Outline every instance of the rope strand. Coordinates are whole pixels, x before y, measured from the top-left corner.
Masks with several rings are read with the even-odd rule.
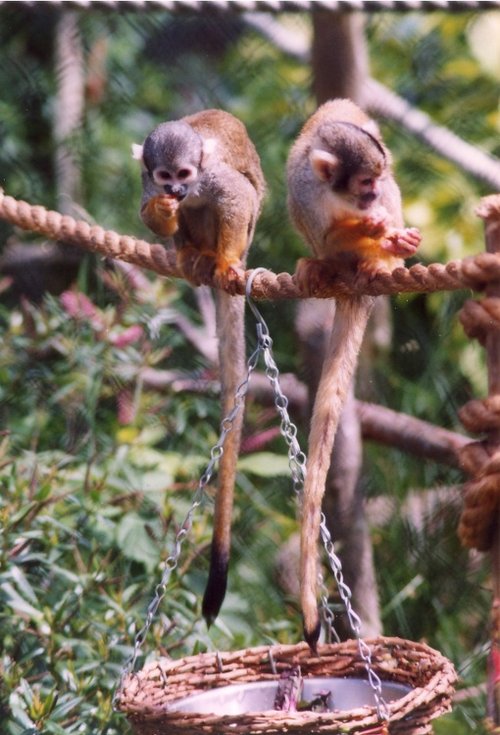
[[[500,8],[499,0],[151,0],[147,3],[142,0],[107,0],[96,4],[104,11],[124,10],[129,11],[161,10],[177,14],[211,12],[266,12],[275,14],[283,12],[303,12],[325,10],[340,12],[344,11],[387,12],[429,11],[466,12],[488,10]],[[88,0],[72,0],[64,4],[86,9],[93,3]],[[61,0],[51,0],[52,5],[61,5]]]
[[[452,291],[468,288],[481,291],[487,283],[500,279],[500,254],[482,253],[476,256],[451,261],[446,264],[435,263],[425,266],[419,263],[408,268],[401,267],[389,272],[371,276],[340,273],[317,290],[299,291],[292,274],[286,273],[276,274],[264,268],[253,280],[251,297],[257,300],[268,299],[328,298],[360,294],[385,295],[406,292],[424,293],[439,291]],[[159,243],[151,243],[126,235],[119,234],[57,212],[13,198],[0,190],[0,218],[20,228],[43,235],[51,239],[78,246],[106,257],[122,260],[152,271],[162,276],[178,278],[182,277],[176,265],[175,251]],[[249,272],[240,271],[231,287],[232,292],[244,294]],[[500,200],[500,195],[486,198],[481,206],[494,206],[491,200]],[[205,279],[203,284],[220,287],[216,281]]]

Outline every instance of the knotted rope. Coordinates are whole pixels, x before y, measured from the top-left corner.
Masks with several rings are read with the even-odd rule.
[[[469,548],[475,548],[481,551],[487,551],[491,548],[497,520],[500,497],[500,450],[497,445],[491,446],[486,442],[472,442],[462,449],[460,453],[461,466],[471,476],[471,480],[464,485],[464,506],[460,520],[458,532],[462,544]],[[460,418],[466,426],[480,426],[480,422],[467,424],[461,411]]]
[[[500,509],[500,394],[494,393],[483,399],[470,400],[459,412],[459,417],[463,425],[469,432],[479,434],[487,432],[491,434],[488,438],[466,445],[460,452],[461,467],[472,477],[464,487],[464,506],[458,530],[461,541],[465,546],[487,552],[491,547]],[[470,300],[465,303],[459,316],[461,322],[468,337],[478,339],[483,346],[487,346],[489,337],[497,335],[500,331],[500,297],[488,296],[480,300]],[[476,212],[493,226],[500,225],[500,195],[495,195],[484,199]]]
[[[427,266],[416,264],[409,268],[399,267],[391,273],[382,273],[372,276],[338,273],[318,290],[299,291],[293,276],[287,272],[278,274],[264,270],[255,276],[252,286],[252,299],[291,299],[312,297],[327,298],[365,293],[375,295],[415,292],[453,291],[465,288],[481,290],[489,283],[500,279],[500,255],[483,253],[473,257],[451,261],[446,264],[434,263]],[[123,260],[167,277],[183,277],[176,265],[175,251],[157,243],[151,243],[126,235],[119,234],[57,212],[10,197],[0,190],[0,218],[25,230],[32,231],[63,243],[73,244],[106,257]],[[244,294],[248,273],[240,270],[231,286],[231,292]],[[199,281],[216,287],[221,285],[213,280],[205,278]]]

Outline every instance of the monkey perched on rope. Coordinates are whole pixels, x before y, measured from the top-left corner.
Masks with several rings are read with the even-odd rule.
[[[141,161],[143,189],[141,216],[147,226],[162,237],[173,237],[177,253],[177,264],[183,276],[196,285],[212,276],[218,285],[230,287],[240,274],[253,236],[265,189],[265,184],[258,155],[242,123],[231,114],[218,110],[206,110],[175,121],[162,123],[146,139],[143,145],[133,147],[134,156]],[[241,411],[233,422],[220,459],[209,576],[203,602],[203,614],[209,624],[217,617],[225,595],[229,560],[234,488],[243,417]],[[233,406],[235,393],[245,374],[244,299],[217,288],[216,312],[222,399],[222,415],[227,416]]]
[[[420,242],[420,233],[414,228],[404,228],[399,189],[392,174],[390,154],[383,142],[376,123],[350,100],[333,100],[322,105],[305,124],[289,155],[287,167],[289,209],[292,221],[316,257],[299,260],[295,280],[307,293],[327,282],[343,269],[371,275],[383,270],[390,271],[403,263],[403,258],[414,254]],[[301,552],[301,599],[305,640],[315,649],[320,628],[317,606],[317,542],[319,534],[321,506],[334,438],[347,392],[353,377],[362,340],[375,297],[361,295],[337,298],[334,323],[315,400],[309,437],[308,460],[302,511]]]

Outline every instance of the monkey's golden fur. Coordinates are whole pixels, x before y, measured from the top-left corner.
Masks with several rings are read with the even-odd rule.
[[[265,190],[265,184],[258,155],[242,123],[231,114],[218,110],[207,110],[183,118],[172,125],[165,124],[154,131],[154,163],[167,166],[171,161],[162,159],[165,149],[175,156],[178,169],[185,157],[186,168],[197,169],[197,174],[187,195],[181,201],[163,192],[146,169],[143,173],[143,193],[141,216],[146,225],[160,236],[174,238],[179,269],[187,279],[196,284],[206,274],[215,274],[219,282],[231,282],[235,270],[243,267],[248,249],[251,243]],[[243,417],[240,410],[225,441],[223,453],[219,462],[218,485],[213,521],[214,527],[209,575],[203,603],[203,614],[209,624],[217,616],[225,594],[230,548],[234,488]],[[244,299],[218,289],[216,296],[216,313],[220,368],[222,415],[226,417],[233,407],[236,389],[245,377]],[[197,147],[196,153],[191,154],[189,147],[192,138]]]
[[[292,221],[311,249],[315,258],[300,259],[296,272],[297,284],[325,281],[343,267],[373,273],[381,269],[391,269],[403,263],[402,257],[413,254],[420,240],[418,230],[404,229],[399,189],[392,174],[390,155],[382,140],[376,124],[350,100],[333,100],[320,107],[305,124],[289,155],[287,169],[289,210]],[[320,630],[317,602],[317,585],[318,567],[317,550],[321,513],[321,504],[335,436],[346,395],[354,375],[359,351],[368,319],[374,303],[372,296],[337,299],[334,323],[314,404],[308,444],[308,460],[302,510],[300,581],[305,640],[315,649]]]

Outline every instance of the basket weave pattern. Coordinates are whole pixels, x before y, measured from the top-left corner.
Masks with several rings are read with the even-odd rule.
[[[353,677],[366,678],[366,670],[359,656],[357,642],[352,639],[344,643],[319,646],[319,656],[312,655],[307,645],[265,646],[221,654],[207,653],[175,661],[163,658],[146,665],[142,670],[125,678],[119,697],[119,709],[127,715],[138,735],[193,735],[201,733],[208,735],[286,733],[290,735],[310,733],[335,733],[346,735],[361,733],[376,726],[378,722],[375,705],[349,710],[324,713],[272,711],[234,715],[213,715],[179,712],[172,709],[173,701],[221,686],[279,679],[281,672],[300,664],[303,677]],[[431,720],[450,710],[456,674],[452,664],[438,652],[424,644],[393,638],[380,637],[366,641],[372,650],[373,670],[384,680],[412,686],[412,690],[402,698],[388,704],[391,715],[388,731],[393,735],[424,735],[432,732]],[[269,654],[271,649],[277,673],[273,673]]]

